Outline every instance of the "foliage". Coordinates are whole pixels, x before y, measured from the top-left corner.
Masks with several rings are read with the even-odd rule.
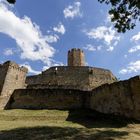
[[[9,3],[14,4],[16,1],[17,0],[7,0]]]
[[[136,22],[137,20],[140,21],[140,0],[97,0],[101,3],[111,4],[112,7],[109,11],[110,16],[111,14],[111,20],[114,24],[114,26],[117,30],[119,32],[123,32],[123,33],[127,31],[125,30],[129,30],[132,29],[136,26]]]

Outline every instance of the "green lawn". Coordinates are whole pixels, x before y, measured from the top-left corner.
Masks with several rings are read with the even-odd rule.
[[[128,120],[123,118],[114,117],[110,116],[97,114],[93,112],[82,110],[69,111],[47,110],[3,110],[5,111],[0,111],[0,140],[51,140],[49,139],[57,140],[70,139],[81,140],[85,139],[90,140],[115,140],[140,140],[140,123],[132,120]]]

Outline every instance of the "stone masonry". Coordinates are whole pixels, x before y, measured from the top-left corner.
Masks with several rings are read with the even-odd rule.
[[[84,52],[82,50],[74,48],[74,49],[68,51],[68,66],[85,66],[85,59]]]
[[[117,81],[117,79],[112,73],[112,72],[106,69],[99,68],[93,67],[85,66],[85,60],[83,51],[79,49],[73,49],[68,51],[68,66],[62,66],[52,67],[50,68],[38,75],[32,76],[28,76],[26,80],[26,82],[28,86],[28,88],[56,88],[73,89],[77,89],[87,91],[87,90],[91,90],[106,83],[112,83],[116,81]]]
[[[121,81],[110,84],[106,84],[93,90],[92,91],[90,95],[90,108],[97,111],[102,113],[119,115],[128,117],[129,118],[134,118],[138,120],[140,120],[140,76],[135,76],[137,77],[130,78],[129,80]]]
[[[8,61],[6,62],[2,65],[0,65],[0,79],[1,77],[0,82],[0,108],[3,108],[7,102],[7,99],[11,96],[15,89],[17,89],[24,88],[25,84],[26,75],[27,71],[27,68],[23,67],[19,67],[19,65],[14,62]]]
[[[95,110],[102,113],[109,114],[119,115],[124,116],[129,118],[133,118],[137,120],[140,120],[140,76],[136,76],[128,80],[117,82],[115,82],[111,84],[105,84],[91,91],[87,91],[70,89],[51,89],[47,88],[45,89],[19,89],[15,90],[11,98],[9,108],[14,109],[66,109],[70,109],[85,108]]]
[[[85,66],[84,63],[84,55],[82,51],[78,49],[72,49],[68,54],[68,66],[62,66],[52,67],[44,71],[40,74],[35,76],[30,76],[26,77],[27,70],[25,67],[21,67],[15,63],[10,61],[5,62],[4,64],[0,65],[0,109],[36,109],[70,109],[85,108],[95,110],[99,112],[104,113],[110,114],[119,115],[140,120],[140,76],[137,76],[128,80],[122,81],[117,81],[116,77],[108,70],[100,68]],[[26,78],[26,83],[24,82]]]
[[[118,80],[116,78],[109,70],[104,69],[91,67],[85,66],[80,66],[82,67],[76,66],[72,67],[66,66],[58,66],[56,67],[52,67],[48,69],[40,74],[35,76],[31,76],[27,77],[26,82],[28,86],[26,87],[29,88],[51,88],[56,88],[73,89],[77,89],[87,91],[87,90],[91,90],[103,84],[108,83],[112,83]]]

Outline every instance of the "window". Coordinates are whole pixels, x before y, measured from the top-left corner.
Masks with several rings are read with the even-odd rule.
[[[18,75],[16,75],[16,80],[18,80]]]

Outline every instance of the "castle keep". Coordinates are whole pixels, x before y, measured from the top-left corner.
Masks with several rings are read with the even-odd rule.
[[[85,59],[83,51],[79,49],[73,49],[68,52],[68,66],[59,66],[51,67],[40,74],[26,77],[27,72],[27,68],[21,67],[14,62],[8,61],[1,65],[0,66],[0,109],[76,109],[81,108],[90,109],[98,111],[102,113],[106,113],[125,116],[131,118],[135,119],[140,120],[140,76],[137,76],[128,80],[122,81],[117,81],[117,79],[110,70],[99,68],[87,66],[85,64]]]
[[[85,66],[85,59],[84,52],[82,50],[78,49],[71,49],[73,50],[69,50],[68,53],[68,66]]]
[[[111,71],[105,69],[93,67],[85,66],[85,60],[83,51],[79,49],[73,49],[68,51],[68,66],[60,66],[52,67],[44,71],[40,74],[35,76],[28,76],[26,80],[27,86],[28,84],[27,88],[56,88],[73,89],[86,90],[84,91],[90,90],[99,86],[106,83],[112,83],[118,80],[116,78],[111,72]]]

